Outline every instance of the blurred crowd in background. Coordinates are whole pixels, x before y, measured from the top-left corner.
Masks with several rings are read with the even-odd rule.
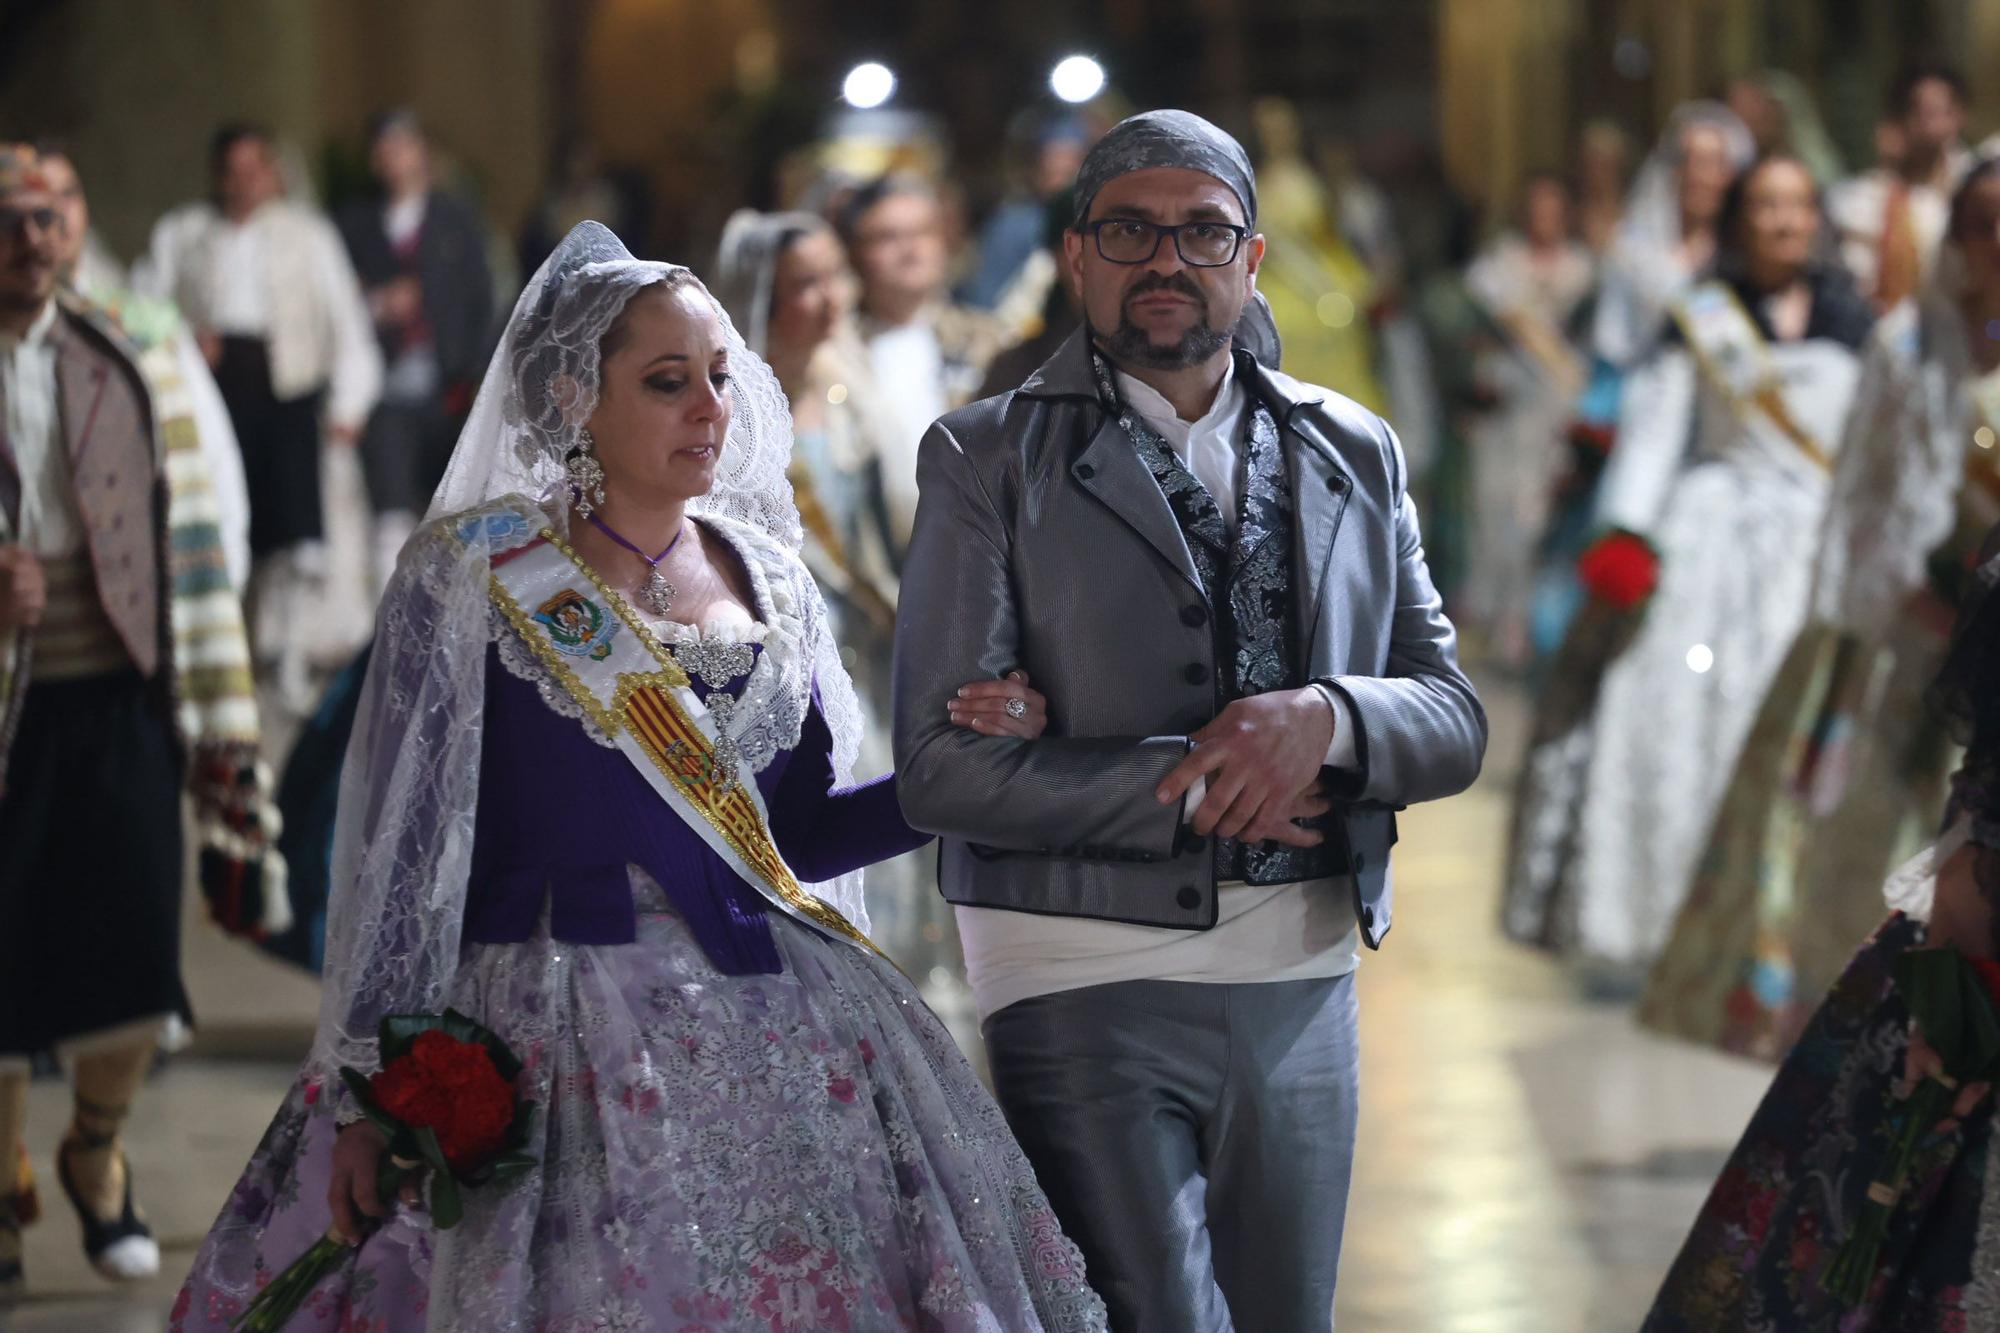
[[[1992,239],[1960,75],[1925,64],[1883,86],[1869,154],[1845,160],[1803,81],[1779,69],[1743,75],[1672,111],[1650,144],[1613,119],[1585,119],[1564,152],[1523,175],[1503,208],[1481,210],[1447,185],[1441,157],[1392,132],[1356,137],[1316,107],[1265,96],[1226,120],[1257,156],[1268,256],[1258,280],[1282,335],[1284,369],[1384,413],[1402,438],[1432,568],[1475,663],[1534,690],[1538,705],[1508,873],[1507,932],[1579,958],[1614,992],[1632,995],[1675,934],[1684,901],[1769,891],[1773,837],[1788,864],[1818,819],[1857,829],[1871,868],[1935,818],[1945,760],[1910,691],[1888,688],[1895,651],[1914,680],[1943,639],[1884,629],[1884,607],[1950,592],[1925,572],[1961,561],[1975,514],[1880,532],[1867,507],[1908,491],[1881,481],[1918,442],[1878,424],[1908,406],[1894,356],[1926,368],[1945,353],[1909,325],[1925,301],[1964,309]],[[233,572],[245,601],[271,762],[278,769],[296,924],[269,947],[316,967],[335,782],[379,594],[441,475],[516,291],[574,222],[604,220],[639,254],[689,264],[710,286],[789,393],[797,432],[793,476],[809,546],[872,720],[872,766],[886,767],[890,643],[921,434],[942,411],[1019,384],[1077,327],[1063,254],[1071,179],[1094,138],[1132,107],[1091,58],[1058,64],[1047,92],[1005,116],[1004,183],[958,170],[951,140],[879,64],[854,68],[838,105],[683,199],[659,197],[659,176],[625,169],[581,131],[560,135],[540,198],[507,227],[448,138],[408,109],[381,110],[360,140],[297,144],[252,121],[213,128],[207,170],[130,255],[114,255],[91,225],[89,201],[108,182],[85,150],[41,142],[70,218],[70,284],[130,323],[170,326],[196,376]],[[1667,1014],[1697,990],[1699,1017],[1661,1022],[1772,1054],[1828,964],[1799,963],[1780,923],[1719,952],[1693,921],[1694,954],[1732,957],[1729,977],[1677,978],[1646,1012]],[[870,893],[885,944],[967,1029],[950,916],[921,864],[887,867]],[[1643,631],[1607,593],[1607,531],[1633,539],[1653,595]],[[1842,815],[1845,772],[1875,762],[1895,795],[1870,824]],[[1955,462],[1931,468],[1951,505],[1988,503],[1987,474]],[[1805,764],[1818,787],[1779,835],[1764,788],[1796,789]],[[1758,363],[1736,394],[1710,373],[1712,354]],[[1748,788],[1747,832],[1715,821],[1736,786]],[[1764,870],[1730,875],[1711,831]],[[1968,366],[1985,368],[1986,328],[1969,326]],[[1855,942],[1834,926],[1819,951],[1836,963]],[[1734,778],[1747,751],[1771,771]],[[1971,430],[1955,405],[1938,431]],[[1763,715],[1776,680],[1786,716]]]

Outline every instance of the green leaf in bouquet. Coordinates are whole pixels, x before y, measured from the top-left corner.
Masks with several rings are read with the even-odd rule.
[[[415,1156],[437,1173],[451,1175],[451,1169],[434,1130],[427,1126],[413,1126],[408,1129],[416,1151]]]
[[[1963,1050],[1960,1062],[1949,1067],[1954,1076],[1964,1082],[1992,1081],[2000,1072],[2000,1009],[1982,983],[1978,973],[1969,963],[1961,958],[1961,973],[1966,994],[1964,1009],[1965,1018],[1961,1034]]]
[[[502,1146],[503,1155],[524,1151],[531,1137],[535,1115],[539,1106],[532,1100],[517,1100],[515,1110]]]
[[[443,1025],[435,1015],[415,1014],[392,1014],[383,1017],[378,1030],[378,1042],[381,1063],[385,1064],[408,1053],[418,1036],[425,1032],[438,1029]]]
[[[518,1178],[534,1169],[538,1164],[538,1159],[524,1152],[516,1152],[502,1155],[489,1164],[489,1178],[491,1183],[502,1183]]]
[[[1948,1075],[1960,1081],[1989,1079],[2000,1066],[2000,1011],[1969,963],[1956,950],[1929,948],[1906,951],[1896,963],[1896,985],[1927,1041],[1938,1054]]]
[[[451,1230],[463,1219],[463,1201],[459,1185],[449,1172],[432,1172],[430,1180],[429,1209],[433,1223],[440,1230]]]
[[[1929,948],[1908,950],[1896,960],[1896,987],[1929,1043],[1949,1065],[1959,1045],[1962,1023],[1962,996],[1959,957],[1955,950]]]

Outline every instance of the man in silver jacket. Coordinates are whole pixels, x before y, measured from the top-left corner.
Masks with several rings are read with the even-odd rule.
[[[899,788],[907,818],[942,837],[941,887],[956,908],[1000,1101],[1120,1329],[1162,1333],[1329,1328],[1353,1146],[1358,1077],[1354,972],[1361,942],[1377,948],[1391,925],[1389,858],[1399,808],[1462,791],[1478,775],[1487,729],[1426,567],[1399,444],[1385,422],[1349,400],[1260,365],[1237,329],[1264,253],[1249,159],[1229,135],[1185,111],[1133,116],[1100,140],[1080,171],[1065,267],[1081,296],[1087,325],[1017,390],[945,415],[922,442],[919,507],[902,590],[894,685]],[[1046,733],[1022,736],[1028,680],[1047,697]]]

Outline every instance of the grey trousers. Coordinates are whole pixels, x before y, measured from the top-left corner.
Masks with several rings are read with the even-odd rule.
[[[1350,1177],[1358,1098],[1357,1005],[1352,975],[1331,979],[1230,986],[1147,980],[1092,987],[1019,1001],[990,1016],[983,1028],[998,1099],[1065,1229],[1085,1254],[1090,1282],[1105,1300],[1117,1333],[1318,1333],[1329,1328]]]

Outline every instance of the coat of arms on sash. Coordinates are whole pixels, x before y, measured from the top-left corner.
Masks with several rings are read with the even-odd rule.
[[[563,589],[542,603],[532,618],[544,626],[554,647],[565,654],[602,661],[608,658],[618,623],[600,607],[574,589]]]

